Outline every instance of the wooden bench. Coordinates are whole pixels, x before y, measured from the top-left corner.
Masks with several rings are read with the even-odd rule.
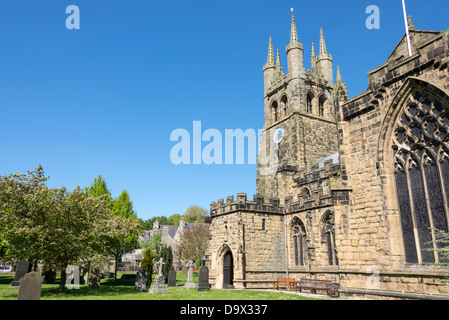
[[[305,279],[300,279],[300,281],[296,283],[295,290],[296,291],[300,290],[300,293],[302,289],[306,289],[310,290],[311,293],[316,293],[317,290],[324,291],[330,296],[338,296],[339,294],[338,289],[339,291],[339,284],[328,280]]]
[[[295,279],[293,278],[277,278],[277,279],[273,281],[273,290],[279,289],[279,287],[284,287],[289,288],[290,292],[294,290],[295,283]]]

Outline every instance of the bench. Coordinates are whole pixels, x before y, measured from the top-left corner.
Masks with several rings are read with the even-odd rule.
[[[273,290],[279,289],[279,287],[284,287],[289,288],[290,291],[293,291],[295,283],[295,279],[293,278],[277,278],[277,279],[273,281]]]
[[[300,281],[296,283],[295,291],[300,291],[300,293],[302,289],[306,289],[310,290],[311,293],[316,293],[317,290],[325,291],[329,296],[338,296],[339,294],[338,290],[339,288],[339,284],[328,280],[305,279],[300,279]]]

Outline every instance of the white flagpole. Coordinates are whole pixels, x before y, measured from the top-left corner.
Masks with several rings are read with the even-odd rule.
[[[408,22],[407,15],[406,11],[405,0],[402,0],[403,9],[406,32],[407,41],[408,49],[409,56],[412,56],[412,51],[410,38]]]

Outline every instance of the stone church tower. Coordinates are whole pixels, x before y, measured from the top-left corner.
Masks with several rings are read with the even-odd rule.
[[[449,31],[418,30],[408,21],[413,55],[408,54],[406,36],[402,38],[384,63],[368,73],[368,87],[366,91],[350,99],[337,66],[335,82],[333,60],[326,46],[323,29],[320,34],[320,48],[317,56],[313,44],[311,48],[311,70],[304,69],[304,48],[299,39],[295,19],[292,15],[290,42],[286,47],[288,68],[285,75],[281,66],[278,49],[275,56],[272,37],[269,41],[267,61],[264,66],[264,125],[260,142],[257,170],[257,193],[252,200],[242,193],[212,202],[209,246],[206,255],[206,263],[210,270],[210,281],[214,288],[272,288],[272,281],[277,277],[324,279],[338,283],[341,297],[360,297],[414,299],[449,299],[449,284],[443,281],[449,274],[449,268],[440,265],[445,259],[437,250],[439,246],[437,229],[447,232],[449,227]]]
[[[267,61],[263,68],[264,74],[264,124],[258,164],[257,193],[262,196],[280,198],[282,203],[285,198],[292,195],[293,178],[298,172],[308,168],[316,163],[319,159],[338,153],[338,133],[334,103],[335,98],[333,73],[332,56],[328,53],[323,32],[321,28],[319,54],[315,55],[314,45],[312,42],[311,59],[312,70],[304,70],[304,49],[303,44],[299,42],[295,18],[292,14],[290,37],[290,43],[286,46],[288,73],[284,74],[280,61],[278,49],[276,61],[272,40],[270,36]],[[339,98],[342,92],[337,91]]]

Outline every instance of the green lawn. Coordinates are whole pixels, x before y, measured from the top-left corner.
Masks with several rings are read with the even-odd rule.
[[[43,284],[41,296],[41,300],[312,300],[298,295],[271,291],[241,290],[208,290],[199,292],[195,289],[186,289],[169,287],[169,294],[150,294],[147,292],[136,292],[134,288],[134,280],[122,280],[119,273],[117,280],[109,279],[102,279],[100,288],[91,288],[86,285],[80,285],[80,289],[66,289],[65,293],[61,294],[56,294],[58,287],[58,283],[52,284]],[[18,289],[11,289],[10,285],[14,278],[14,274],[0,274],[0,300],[17,300]],[[181,285],[185,283],[187,279],[181,277],[180,271],[177,276],[177,286]],[[194,282],[198,282],[198,273],[194,273]],[[59,281],[59,275],[56,280]]]

